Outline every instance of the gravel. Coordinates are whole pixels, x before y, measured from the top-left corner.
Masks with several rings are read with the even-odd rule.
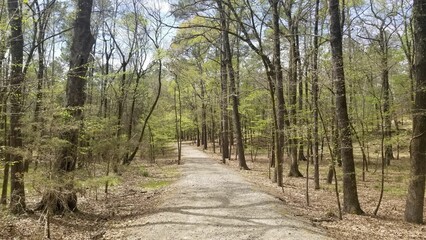
[[[105,239],[153,239],[157,240],[164,239],[218,239],[222,240],[251,239],[331,239],[326,236],[324,229],[317,228],[299,218],[286,214],[286,205],[278,199],[260,191],[241,177],[238,173],[213,160],[205,153],[189,145],[183,145],[183,156],[184,164],[181,168],[182,176],[173,186],[173,193],[167,195],[164,203],[154,212],[131,221],[112,225],[104,236]]]

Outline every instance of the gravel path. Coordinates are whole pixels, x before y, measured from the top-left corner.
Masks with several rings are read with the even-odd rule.
[[[183,145],[183,154],[184,164],[181,169],[182,173],[182,178],[173,185],[174,193],[167,196],[164,203],[155,213],[144,216],[134,221],[112,226],[104,237],[108,239],[189,239],[205,240],[209,239],[228,240],[246,239],[328,239],[318,228],[314,228],[308,223],[285,214],[286,210],[282,202],[272,196],[255,189],[253,185],[244,180],[239,174],[210,159],[208,155],[191,146]]]

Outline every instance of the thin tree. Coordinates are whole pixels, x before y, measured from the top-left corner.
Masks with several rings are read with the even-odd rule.
[[[143,140],[144,134],[147,127],[149,128],[149,121],[156,107],[159,100],[161,94],[163,74],[163,60],[161,55],[161,40],[164,38],[162,30],[162,22],[163,22],[159,9],[151,10],[144,7],[148,15],[154,20],[153,23],[152,29],[148,29],[148,26],[144,26],[145,33],[148,38],[153,44],[158,55],[158,59],[155,61],[158,65],[157,74],[157,80],[158,86],[154,100],[142,124],[142,127],[137,144],[134,148],[130,155],[123,162],[123,164],[127,165],[131,163],[134,159],[136,155]],[[152,138],[152,133],[150,130],[151,136]]]
[[[314,175],[315,189],[320,189],[319,176],[319,133],[318,110],[319,112],[318,105],[319,98],[318,75],[318,60],[319,38],[318,34],[319,16],[319,9],[320,1],[316,0],[315,5],[315,12],[314,35],[313,49],[312,70],[312,94],[314,107],[313,108],[314,126],[313,130],[314,144],[313,148],[314,168]]]
[[[360,206],[358,198],[356,180],[355,168],[351,135],[350,122],[348,115],[346,99],[345,81],[342,46],[342,31],[340,19],[340,13],[339,0],[329,0],[330,28],[330,39],[333,70],[333,81],[335,82],[336,112],[338,122],[339,134],[339,138],[341,146],[340,150],[342,159],[343,173],[343,193],[344,197],[343,206],[343,210],[348,213],[357,214],[362,214],[363,212]]]
[[[273,28],[273,34],[274,42],[273,53],[274,71],[276,83],[276,92],[278,105],[277,118],[278,129],[276,138],[275,149],[276,156],[275,161],[277,180],[277,185],[283,187],[283,166],[284,158],[283,160],[284,150],[283,148],[284,144],[284,117],[285,111],[283,85],[283,79],[281,63],[281,46],[280,42],[279,11],[279,0],[269,0],[270,4],[272,8],[273,22],[272,20]]]
[[[182,110],[181,91],[180,84],[178,80],[178,76],[174,73],[175,78],[176,86],[174,90],[175,118],[175,124],[177,143],[178,157],[177,164],[179,165],[181,164],[182,140]]]
[[[230,88],[230,93],[232,102],[233,116],[234,129],[236,136],[237,147],[239,164],[240,168],[247,170],[249,169],[246,163],[244,151],[244,146],[241,125],[239,109],[239,97],[237,91],[236,85],[235,72],[232,61],[232,55],[229,38],[229,26],[230,25],[226,24],[226,29],[223,33],[222,38],[224,46],[225,56],[224,60],[226,65],[229,80]],[[229,0],[227,4],[230,4]]]
[[[3,146],[7,146],[8,142],[7,122],[7,104],[8,100],[7,96],[9,81],[5,76],[5,69],[8,64],[8,61],[5,61],[5,58],[7,46],[6,33],[6,29],[0,28],[0,36],[4,36],[0,40],[0,76],[3,81],[1,81],[0,102],[0,115],[1,113],[0,127],[3,131],[2,142],[1,142]],[[10,165],[9,164],[9,154],[4,153],[0,156],[4,159],[3,162],[3,174],[2,191],[0,199],[0,204],[5,205],[7,204],[7,193],[8,193]],[[5,8],[0,8],[0,23],[3,24],[6,22],[7,16],[7,12]],[[0,3],[4,6],[6,1],[4,0]]]
[[[223,9],[222,3],[219,0],[218,3],[221,19],[221,41],[220,58],[220,62],[221,96],[221,140],[222,162],[226,164],[226,159],[230,159],[228,128],[229,130],[228,100],[228,77],[226,69],[226,64],[224,60],[225,58],[225,51],[223,41],[223,35],[226,29],[226,17],[225,12]]]
[[[297,86],[298,72],[299,54],[297,40],[298,29],[297,24],[297,19],[292,15],[293,11],[292,7],[294,2],[289,0],[285,10],[289,23],[290,36],[288,37],[290,46],[289,49],[289,104],[289,112],[291,128],[291,133],[289,151],[291,161],[288,175],[292,177],[301,177],[303,176],[299,170],[298,163],[298,146],[299,142],[297,138],[297,118],[296,114],[297,100]]]

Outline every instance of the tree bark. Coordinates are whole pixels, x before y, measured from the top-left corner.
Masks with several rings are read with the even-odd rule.
[[[414,42],[415,53],[414,68],[414,77],[416,86],[415,99],[413,109],[413,136],[411,142],[411,177],[408,188],[408,192],[406,200],[405,217],[406,221],[414,223],[423,223],[424,204],[426,172],[426,148],[424,147],[426,144],[426,117],[425,113],[426,107],[426,58],[425,54],[426,50],[426,0],[415,0],[413,6]]]
[[[15,148],[15,151],[23,146],[22,140],[21,127],[22,103],[22,92],[24,80],[23,72],[23,52],[24,42],[22,30],[22,2],[15,0],[8,0],[8,8],[10,23],[9,21],[11,34],[10,39],[11,70],[10,75],[10,127],[9,145],[11,148]],[[10,200],[10,211],[14,214],[19,214],[24,212],[26,208],[25,197],[24,172],[23,159],[21,155],[11,153],[10,160],[13,163],[10,168],[11,195]]]
[[[343,210],[348,213],[356,214],[360,214],[364,213],[361,209],[358,198],[356,180],[355,167],[353,153],[350,124],[347,109],[345,86],[344,66],[343,62],[342,39],[342,32],[340,20],[339,0],[329,0],[330,26],[330,40],[332,57],[333,71],[333,76],[335,84],[336,110],[339,130],[340,128],[339,138],[341,145],[341,151],[343,171],[343,193],[344,197],[343,206]]]
[[[277,185],[283,187],[283,173],[284,151],[284,98],[283,83],[283,79],[280,54],[281,52],[280,37],[279,18],[279,0],[270,0],[270,4],[272,8],[273,18],[274,41],[273,56],[274,68],[274,72],[276,83],[277,108],[277,125],[278,129],[275,137],[276,143],[275,153],[276,155],[275,160],[275,164]]]

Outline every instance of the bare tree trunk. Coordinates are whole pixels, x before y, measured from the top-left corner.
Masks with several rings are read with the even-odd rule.
[[[385,159],[387,167],[391,164],[391,160],[394,159],[393,152],[392,143],[390,142],[392,137],[391,128],[392,123],[391,122],[390,100],[390,96],[389,75],[389,71],[387,68],[387,59],[383,59],[384,63],[386,69],[383,69],[382,71],[383,102],[384,127],[385,141]]]
[[[43,93],[42,91],[44,83],[46,66],[45,65],[45,49],[44,44],[45,34],[48,22],[50,15],[50,9],[45,9],[42,13],[39,6],[38,1],[34,1],[37,8],[38,18],[38,22],[36,22],[38,31],[37,43],[38,47],[37,48],[38,60],[37,79],[37,83],[36,100],[34,114],[34,120],[37,124],[40,120],[39,117],[41,109],[43,97]],[[54,4],[52,3],[47,7],[51,8]]]
[[[413,110],[413,136],[411,140],[411,177],[408,188],[408,192],[406,200],[405,215],[405,220],[414,223],[423,223],[426,170],[426,148],[424,147],[426,144],[426,117],[425,113],[426,105],[426,58],[425,54],[426,50],[426,0],[419,0],[414,1],[413,8],[414,39],[415,57],[414,64],[415,68],[414,77],[416,86],[415,99]]]
[[[121,135],[123,130],[123,126],[122,119],[124,110],[125,102],[125,90],[126,76],[126,72],[127,62],[122,62],[122,72],[120,84],[120,94],[118,98],[117,105],[118,105],[117,118],[117,131],[116,133],[117,137],[121,137],[119,136]]]
[[[284,100],[283,81],[283,77],[282,73],[280,52],[281,52],[280,38],[279,19],[279,0],[270,0],[270,4],[272,8],[273,16],[274,43],[274,52],[273,50],[274,65],[276,85],[277,106],[278,108],[276,113],[277,115],[277,131],[275,137],[275,146],[276,144],[275,153],[276,154],[275,161],[275,169],[277,185],[281,187],[283,186],[283,173],[284,151]]]
[[[229,148],[229,139],[228,132],[229,126],[228,121],[229,123],[228,110],[228,86],[226,66],[225,59],[225,52],[223,41],[223,35],[226,28],[226,17],[223,9],[219,9],[221,16],[221,25],[222,33],[221,31],[222,38],[221,36],[222,41],[220,55],[221,62],[220,60],[221,84],[221,144],[222,158],[222,162],[225,163],[227,158],[230,159]],[[222,7],[221,3],[219,7]]]
[[[384,22],[380,27],[380,33],[379,40],[381,59],[381,76],[382,80],[383,102],[383,117],[381,117],[384,123],[385,147],[385,157],[386,165],[390,165],[392,159],[394,159],[391,141],[392,134],[391,133],[391,112],[390,108],[391,108],[390,94],[389,73],[389,68],[388,63],[389,55],[388,51],[389,51],[388,41],[389,36],[383,26]]]
[[[7,93],[9,81],[5,76],[3,71],[4,67],[3,68],[4,59],[6,51],[6,46],[2,44],[0,47],[0,78],[3,79],[1,88],[4,88],[0,92],[0,98],[2,106],[0,108],[1,120],[0,127],[3,131],[2,146],[7,147],[8,145],[8,141],[7,108],[8,110],[7,103],[8,103],[6,93]],[[1,156],[4,160],[3,178],[1,198],[0,199],[0,204],[5,205],[7,204],[7,197],[9,181],[9,177],[10,167],[9,165],[10,155],[4,152]],[[3,30],[1,33],[4,34]]]
[[[9,0],[8,3],[9,21],[11,34],[10,39],[10,52],[12,60],[11,64],[10,83],[10,134],[9,147],[17,149],[23,146],[22,140],[21,127],[22,103],[22,92],[24,80],[23,72],[23,52],[24,42],[22,30],[22,2],[14,0]],[[21,155],[11,153],[10,158],[12,163],[10,171],[11,192],[10,201],[10,211],[15,214],[19,214],[24,212],[26,208],[25,198],[24,173],[23,159]]]
[[[10,160],[10,154],[6,153],[4,155],[4,163],[3,178],[2,191],[0,200],[0,204],[5,205],[7,204],[7,197],[9,180],[9,176],[10,168],[9,164]],[[8,146],[8,141],[7,120],[7,102],[6,97],[4,101],[3,99],[3,105],[2,110],[1,112],[3,116],[2,117],[3,122],[2,123],[2,128],[4,131],[3,142],[3,146]]]
[[[296,57],[297,68],[294,70],[297,72],[298,92],[298,110],[296,115],[297,117],[297,127],[300,129],[298,135],[298,161],[306,161],[308,160],[305,155],[304,152],[304,135],[302,126],[304,125],[308,125],[305,119],[305,117],[303,111],[303,68],[301,58],[300,49],[300,45],[298,31],[298,26],[295,26],[295,33]],[[306,93],[305,92],[306,96],[308,95],[307,91]]]
[[[235,79],[235,72],[233,67],[231,49],[229,40],[228,29],[225,30],[227,31],[223,31],[223,41],[225,52],[225,62],[227,67],[230,87],[231,93],[230,91],[231,96],[233,113],[233,117],[234,129],[236,136],[237,147],[239,164],[240,168],[245,170],[249,170],[249,169],[246,163],[244,151],[244,147],[243,140],[240,117],[239,108],[239,96],[237,95],[237,91]]]
[[[103,53],[105,57],[105,62],[102,67],[102,72],[103,76],[101,86],[101,94],[100,115],[101,115],[105,118],[107,117],[108,107],[108,99],[107,94],[108,80],[110,72],[110,61],[112,57],[113,51],[113,46],[110,42],[108,49],[108,45],[107,42],[112,40],[107,40],[105,32],[107,31],[104,26],[107,24],[105,22],[102,29],[103,35],[103,42],[104,46]]]
[[[201,140],[203,146],[203,150],[206,150],[208,146],[208,142],[207,123],[207,109],[205,95],[205,85],[203,80],[200,80],[201,94],[201,106],[202,114],[201,112],[202,117],[202,121],[201,125],[202,129],[201,134],[202,139]]]
[[[343,168],[343,193],[344,197],[343,206],[343,210],[348,213],[356,214],[360,214],[364,213],[361,209],[358,198],[356,180],[355,167],[353,153],[350,124],[347,109],[345,86],[345,82],[342,45],[342,32],[340,20],[339,0],[329,0],[330,26],[330,40],[332,57],[333,71],[333,76],[335,83],[336,109],[338,124],[340,131],[339,137],[341,145],[341,152]]]
[[[296,39],[297,31],[297,27],[295,21],[292,17],[292,2],[289,7],[286,9],[286,13],[289,20],[290,35],[289,39],[290,43],[289,73],[289,93],[290,115],[291,132],[290,135],[290,156],[291,162],[288,176],[295,177],[303,177],[302,173],[299,171],[298,162],[298,151],[297,128],[297,118],[296,114],[297,100],[297,84],[298,74],[297,70],[298,60],[298,53]]]
[[[314,126],[313,132],[314,142],[313,154],[314,162],[314,181],[316,190],[320,189],[319,176],[319,129],[318,114],[319,108],[318,104],[319,98],[318,75],[318,50],[319,46],[318,39],[319,11],[319,7],[320,1],[316,0],[315,10],[314,43],[312,70],[313,74],[312,79],[313,77],[312,92],[313,96],[313,100],[314,110],[313,108]]]
[[[210,105],[211,111],[211,137],[212,147],[213,153],[216,153],[216,141],[215,143],[216,136],[216,132],[215,115],[216,111],[215,110],[213,104]]]
[[[178,157],[177,164],[180,165],[181,163],[182,135],[182,130],[181,126],[182,118],[182,114],[181,95],[181,91],[179,81],[178,83],[177,75],[175,75],[175,78],[176,86],[174,98],[175,106],[175,123],[176,133],[177,143]],[[177,93],[177,98],[176,96]]]

